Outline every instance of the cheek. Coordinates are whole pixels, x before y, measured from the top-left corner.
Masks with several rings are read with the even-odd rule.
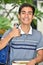
[[[28,15],[30,16],[28,17],[32,19],[34,17],[32,15]]]
[[[23,20],[24,18],[23,14],[21,17],[20,15],[20,20]]]
[[[29,19],[32,20],[33,20],[33,16],[29,16]]]

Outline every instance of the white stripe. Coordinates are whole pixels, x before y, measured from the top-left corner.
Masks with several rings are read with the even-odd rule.
[[[39,41],[29,40],[13,40],[11,41],[15,41],[19,42],[17,41],[21,42],[23,41],[30,42],[36,42],[37,43]]]
[[[36,49],[37,51],[43,49],[43,47]]]
[[[35,46],[18,46],[12,45],[13,47],[20,48],[30,48],[33,49],[31,48],[35,49]]]

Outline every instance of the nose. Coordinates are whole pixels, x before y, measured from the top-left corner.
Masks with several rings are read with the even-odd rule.
[[[28,17],[28,13],[27,14],[26,12],[25,17]]]

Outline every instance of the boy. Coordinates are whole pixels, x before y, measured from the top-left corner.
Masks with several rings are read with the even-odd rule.
[[[8,42],[10,43],[10,65],[12,65],[12,63],[13,61],[28,61],[28,63],[26,65],[35,65],[36,63],[38,63],[42,61],[42,57],[43,57],[43,37],[42,34],[39,31],[32,29],[32,27],[31,27],[31,23],[34,17],[35,8],[29,4],[27,3],[22,4],[19,9],[19,12],[18,12],[18,18],[19,18],[19,20],[20,20],[21,24],[20,24],[18,29],[16,29],[16,26],[14,26],[13,30],[8,31],[2,38],[2,40],[0,41],[0,49],[4,48],[8,44]],[[36,53],[37,53],[37,56],[36,56]],[[4,37],[6,37],[4,38]],[[9,34],[8,34],[9,33]],[[10,42],[9,42],[10,41]]]

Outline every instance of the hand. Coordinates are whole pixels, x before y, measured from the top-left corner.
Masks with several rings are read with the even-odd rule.
[[[20,36],[20,30],[15,27],[17,26],[14,26],[14,27],[10,33],[11,36],[13,37]]]
[[[30,61],[25,65],[35,65],[35,61],[34,60],[32,60]]]

